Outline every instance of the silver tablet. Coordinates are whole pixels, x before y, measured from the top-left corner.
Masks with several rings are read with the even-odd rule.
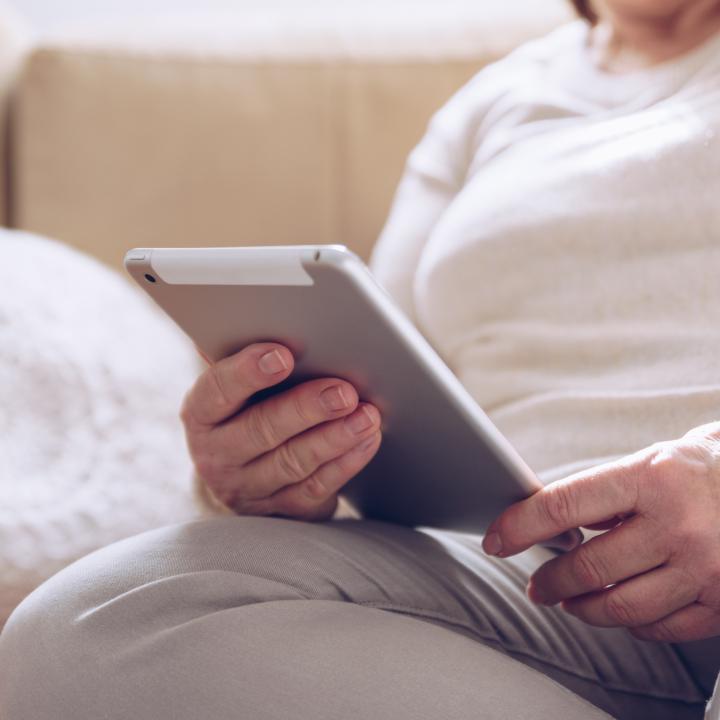
[[[310,378],[336,376],[352,382],[362,399],[377,405],[383,416],[383,440],[380,450],[367,467],[347,485],[343,494],[366,517],[415,526],[427,526],[480,533],[504,508],[541,488],[539,481],[417,329],[376,282],[363,262],[343,246],[310,246],[170,249],[134,249],[126,254],[125,265],[132,277],[179,325],[210,360],[219,360],[254,342],[276,341],[290,348],[296,359],[296,371],[275,391]]]

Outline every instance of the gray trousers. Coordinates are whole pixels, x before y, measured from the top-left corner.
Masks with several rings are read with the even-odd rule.
[[[494,720],[502,718],[590,720],[617,719],[689,720],[702,718],[708,690],[675,646],[638,642],[622,630],[592,629],[557,609],[536,608],[525,597],[525,585],[532,570],[552,553],[539,547],[511,560],[490,559],[482,553],[478,537],[435,532],[420,532],[378,523],[352,521],[312,524],[276,519],[229,517],[163,528],[113,545],[84,558],[45,583],[19,607],[0,636],[0,719],[5,720],[194,720],[199,718],[257,720]]]

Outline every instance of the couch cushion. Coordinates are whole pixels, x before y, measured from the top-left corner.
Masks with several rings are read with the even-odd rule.
[[[408,151],[420,138],[431,113],[484,64],[498,58],[527,38],[545,32],[569,16],[565,0],[517,0],[509,5],[488,0],[453,0],[433,3],[352,3],[333,9],[289,7],[281,11],[239,10],[236,14],[130,19],[68,31],[34,51],[22,79],[16,113],[17,139],[16,218],[20,226],[58,236],[113,263],[118,263],[129,245],[266,244],[271,243],[344,242],[366,257],[384,221]]]
[[[58,243],[27,234],[0,230],[3,261],[0,265],[0,531],[0,628],[12,608],[35,586],[73,560],[119,538],[195,515],[190,466],[177,414],[182,395],[196,374],[198,363],[192,345],[138,289],[97,262]]]

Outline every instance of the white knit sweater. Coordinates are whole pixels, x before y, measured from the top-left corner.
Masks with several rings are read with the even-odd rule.
[[[532,467],[547,481],[662,440],[679,436],[694,426],[720,418],[720,35],[680,59],[640,72],[615,77],[594,67],[587,49],[588,27],[578,21],[524,47],[480,73],[436,114],[424,139],[411,155],[389,220],[372,260],[375,272]]]

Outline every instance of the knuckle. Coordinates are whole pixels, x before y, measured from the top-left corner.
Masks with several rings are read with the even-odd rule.
[[[193,459],[196,472],[200,478],[209,483],[220,475],[221,465],[215,455],[208,453],[198,453]]]
[[[608,592],[605,602],[605,609],[608,616],[612,621],[622,626],[632,626],[640,624],[639,610],[632,601],[616,592]]]
[[[207,478],[197,473],[201,481],[203,481],[206,487],[214,498],[222,504],[234,510],[236,505],[240,502],[236,494],[230,485],[217,476]]]
[[[642,462],[645,467],[649,471],[649,475],[654,477],[662,475],[667,469],[671,462],[672,454],[666,441],[653,443],[642,455],[643,459]]]
[[[316,467],[329,458],[330,455],[335,453],[344,449],[345,443],[344,433],[338,432],[341,421],[328,422],[319,428],[318,433],[318,446],[311,449],[313,456],[313,460],[317,463]],[[318,448],[322,447],[324,453],[328,455],[328,458],[321,454]]]
[[[665,440],[663,441],[657,441],[650,446],[650,461],[651,463],[668,461],[673,458],[674,442]]]
[[[185,438],[187,448],[194,463],[197,463],[198,459],[210,454],[211,438],[211,433],[195,429],[191,430],[186,427]]]
[[[199,434],[212,428],[207,422],[203,422],[197,415],[196,403],[198,391],[198,383],[185,393],[180,406],[178,415],[189,437],[192,434]]]
[[[325,519],[331,517],[337,504],[337,499],[335,496],[325,497],[320,501],[316,500],[311,502],[298,496],[296,496],[283,502],[276,511],[279,514],[300,520],[311,521],[315,521]]]
[[[325,461],[323,453],[319,445],[317,437],[313,437],[303,441],[302,456],[299,460],[303,467],[304,478],[306,478],[318,469]]]
[[[326,520],[332,517],[338,505],[338,501],[337,496],[333,495],[321,504],[313,506],[312,510],[304,518],[309,521],[319,521]]]
[[[181,404],[179,412],[179,417],[184,426],[188,429],[197,424],[192,411],[191,398],[191,391],[186,393]]]
[[[309,511],[307,503],[303,502],[294,494],[276,498],[272,507],[272,514],[274,515],[302,519],[307,515]]]
[[[239,497],[234,499],[229,504],[231,508],[236,514],[241,515],[264,516],[272,514],[272,508],[267,500],[247,500]]]
[[[305,479],[308,473],[299,456],[290,443],[285,443],[277,448],[274,454],[274,457],[278,470],[282,477],[287,478],[295,482]]]
[[[305,479],[302,485],[303,492],[310,501],[316,502],[319,500],[324,500],[328,495],[328,490],[322,480],[316,472]]]
[[[683,456],[683,450],[675,443],[668,441],[664,441],[653,444],[647,456],[647,471],[645,475],[645,489],[652,493],[652,497],[657,501],[662,499],[668,489],[674,489],[680,481],[685,479],[691,469]]]
[[[307,391],[300,391],[290,393],[291,404],[293,411],[300,422],[305,426],[311,426],[317,421],[313,414],[309,394]]]
[[[652,458],[652,470],[646,488],[645,512],[658,520],[661,533],[674,556],[687,555],[690,551],[699,552],[708,536],[708,525],[716,525],[710,511],[714,504],[708,491],[717,482],[706,462],[687,455],[683,449],[675,447],[664,451]]]
[[[245,418],[246,419],[245,434],[253,447],[262,452],[266,451],[273,448],[278,444],[277,433],[275,426],[267,413],[263,411],[262,406],[258,405],[248,411]]]
[[[584,545],[576,553],[572,563],[572,572],[585,590],[595,590],[603,588],[607,583],[605,569],[602,563],[597,556],[591,549],[590,545]]]
[[[231,406],[231,399],[224,385],[220,370],[218,364],[212,364],[206,371],[214,402],[221,408],[225,408]]]
[[[331,517],[337,505],[337,493],[330,491],[316,474],[305,479],[301,484],[291,487],[269,499],[271,506],[271,514],[309,521],[323,519]]]
[[[552,528],[565,529],[572,524],[572,520],[574,516],[574,504],[571,491],[567,485],[562,485],[558,484],[549,486],[547,490],[543,495],[543,501],[541,504],[541,509]]]

